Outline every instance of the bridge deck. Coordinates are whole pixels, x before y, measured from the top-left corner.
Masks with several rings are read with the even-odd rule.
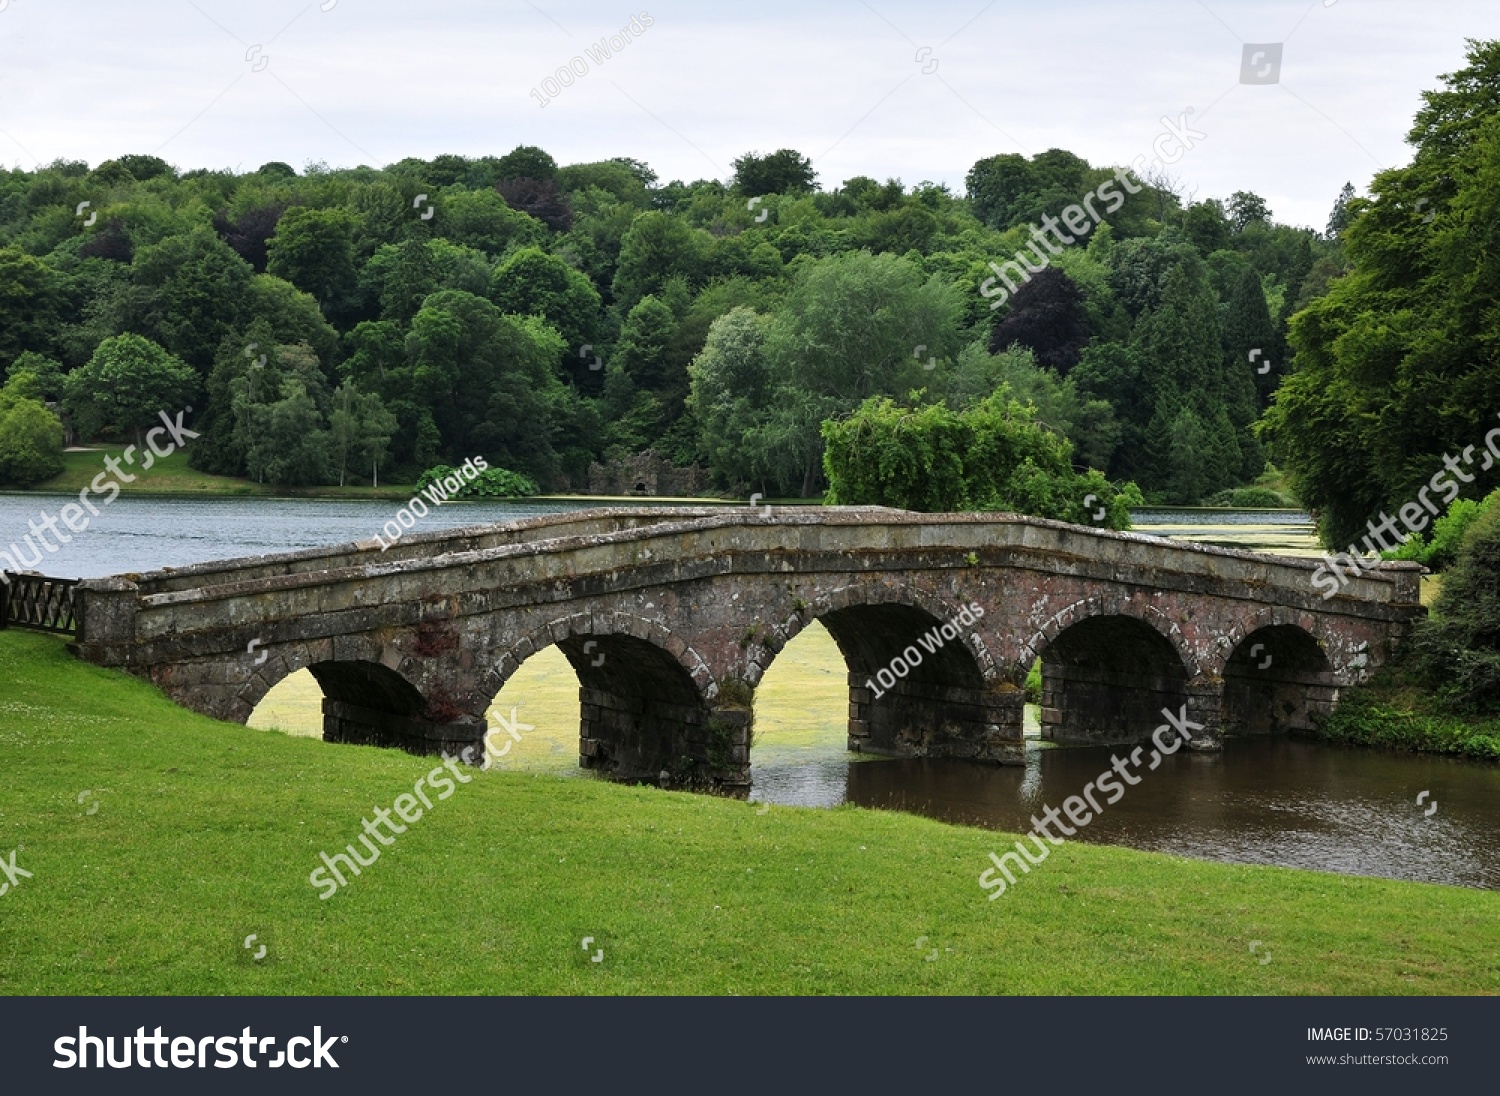
[[[258,589],[265,591],[526,558],[571,555],[583,565],[589,549],[635,543],[655,545],[650,556],[657,563],[725,550],[736,553],[787,550],[825,552],[947,548],[978,552],[1006,548],[1053,556],[1058,561],[1112,562],[1131,571],[1146,565],[1168,574],[1263,584],[1310,604],[1324,602],[1310,580],[1322,561],[1170,540],[1138,533],[1110,531],[1009,513],[925,514],[874,507],[780,508],[767,517],[758,509],[741,507],[603,508],[411,535],[383,552],[374,541],[249,557],[114,577],[127,580],[145,605],[167,605]],[[1345,611],[1394,609],[1401,615],[1419,602],[1420,565],[1403,562],[1372,563],[1333,599]],[[512,582],[536,581],[534,575],[513,574]]]

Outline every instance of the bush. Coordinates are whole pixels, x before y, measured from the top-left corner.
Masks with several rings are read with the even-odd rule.
[[[1212,507],[1227,507],[1257,509],[1288,509],[1298,507],[1296,500],[1287,495],[1269,488],[1252,486],[1225,490],[1217,493],[1204,501],[1204,505]]]
[[[1028,672],[1025,682],[1025,703],[1030,704],[1040,704],[1042,695],[1042,664],[1041,659],[1037,658]]]
[[[447,465],[438,465],[424,472],[417,482],[417,492],[422,492],[435,484],[441,485],[444,480],[456,479],[461,487],[447,497],[454,498],[510,498],[530,496],[538,493],[538,486],[526,476],[506,469],[496,468],[487,468],[470,479],[460,470]]]
[[[538,486],[526,476],[506,469],[492,468],[480,473],[473,482],[469,483],[462,493],[466,497],[523,497],[538,494]]]
[[[1436,713],[1412,712],[1382,701],[1369,687],[1345,690],[1335,711],[1315,722],[1318,737],[1341,743],[1464,756],[1485,760],[1500,760],[1500,727],[1493,723],[1470,724],[1454,717]]]
[[[0,392],[0,482],[28,487],[56,476],[63,471],[63,427],[58,417],[41,402],[37,380],[32,373],[18,373]]]
[[[1003,388],[959,412],[939,403],[907,408],[886,397],[867,398],[848,419],[823,422],[824,467],[830,485],[825,502],[831,505],[878,505],[924,512],[1007,511],[1116,529],[1129,529],[1129,506],[1141,498],[1133,484],[1115,485],[1093,468],[1081,474],[1072,469],[1072,444],[1037,421],[1034,409],[1017,401]]]
[[[1456,500],[1446,512],[1434,521],[1428,536],[1414,535],[1398,548],[1381,553],[1383,559],[1415,561],[1434,570],[1444,570],[1453,565],[1465,535],[1477,519],[1489,510],[1500,491],[1495,491],[1480,501],[1465,499]]]

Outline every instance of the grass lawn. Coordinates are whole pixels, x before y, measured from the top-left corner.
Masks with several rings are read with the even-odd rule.
[[[512,770],[479,773],[412,826],[350,885],[324,902],[307,880],[319,857],[356,840],[362,818],[410,789],[435,760],[218,723],[176,708],[143,682],[74,661],[56,637],[0,631],[0,853],[31,873],[0,897],[0,992],[105,994],[834,993],[1493,993],[1500,989],[1500,894],[1274,868],[1205,863],[1069,842],[996,902],[987,902],[976,877],[1013,837],[882,811],[790,809]],[[259,963],[243,945],[252,932],[269,952]],[[585,935],[605,956],[594,964],[580,946]]]
[[[317,497],[392,499],[406,500],[416,491],[412,485],[381,485],[378,489],[366,486],[298,488],[277,487],[232,477],[212,475],[188,467],[188,450],[181,449],[164,458],[155,458],[150,471],[141,472],[142,455],[137,451],[132,465],[120,464],[124,471],[137,477],[134,482],[121,482],[122,493],[216,496]],[[89,451],[68,451],[63,454],[65,468],[59,475],[33,487],[34,491],[78,493],[105,469],[104,460],[108,455],[123,459],[124,445],[100,444],[89,447]]]

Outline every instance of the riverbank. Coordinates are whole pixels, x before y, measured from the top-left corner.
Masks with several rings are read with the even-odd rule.
[[[188,452],[180,450],[164,458],[154,458],[151,470],[142,473],[138,466],[122,465],[127,473],[135,471],[135,481],[120,483],[122,495],[206,498],[273,498],[405,501],[418,492],[414,484],[391,483],[374,487],[366,485],[299,487],[276,486],[233,477],[208,474],[188,466]],[[6,494],[77,494],[105,469],[104,460],[108,457],[123,459],[124,445],[97,445],[82,449],[64,451],[64,470],[59,475],[30,488],[6,487]],[[624,501],[671,505],[714,505],[746,503],[742,498],[568,495],[527,496],[529,502],[595,503],[606,506]],[[765,501],[777,506],[816,504],[816,500],[774,499]]]
[[[1456,994],[1500,992],[1500,893],[1263,867],[1216,864],[1068,842],[997,902],[986,901],[976,877],[1014,836],[877,811],[789,809],[584,780],[504,772],[476,773],[326,902],[306,880],[320,856],[354,841],[373,804],[388,804],[431,769],[435,759],[298,738],[211,721],[175,707],[144,682],[74,661],[54,636],[0,632],[0,851],[31,874],[0,899],[0,992],[12,994],[925,993],[958,994]],[[257,961],[243,943],[253,933],[268,952]]]
[[[1337,709],[1317,725],[1316,737],[1326,741],[1420,753],[1434,753],[1486,761],[1500,761],[1500,718],[1462,717],[1441,709],[1430,693],[1402,682],[1396,674],[1385,671],[1369,685],[1342,690]]]

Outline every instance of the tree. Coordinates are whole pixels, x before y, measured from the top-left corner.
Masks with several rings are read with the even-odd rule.
[[[387,454],[391,438],[398,425],[396,416],[379,405],[378,398],[372,395],[365,397],[366,402],[360,413],[359,428],[355,443],[355,449],[370,467],[372,475],[372,485],[378,487],[379,469]]]
[[[267,205],[248,209],[232,220],[226,210],[214,215],[213,228],[223,241],[252,266],[257,273],[265,273],[268,260],[268,242],[276,232],[280,219],[287,209],[283,202],[273,202]]]
[[[1037,363],[1066,377],[1090,339],[1083,294],[1076,284],[1061,270],[1049,267],[1039,273],[1017,291],[1005,316],[995,327],[990,342],[991,353],[997,353],[1013,345],[1028,347],[1034,352]]]
[[[277,277],[266,274],[252,277],[247,303],[249,316],[266,322],[270,330],[270,341],[282,344],[306,344],[312,347],[321,363],[332,365],[339,357],[339,333],[326,319],[315,298]]]
[[[689,379],[670,370],[670,350],[678,326],[671,309],[655,296],[646,296],[631,310],[622,328],[620,338],[606,368],[602,407],[607,424],[607,440],[625,452],[638,452],[655,444],[671,421],[681,414]]]
[[[127,265],[133,260],[134,251],[130,236],[121,217],[111,217],[77,249],[80,258],[98,258]]]
[[[677,375],[669,369],[669,354],[677,329],[677,322],[670,307],[654,296],[646,296],[627,315],[611,359],[611,365],[622,369],[638,387],[652,392],[664,401],[680,403],[687,391],[687,377]]]
[[[318,407],[299,378],[287,377],[272,400],[258,403],[244,390],[237,399],[237,442],[245,449],[248,472],[259,482],[283,486],[303,486],[324,484],[330,479],[331,437],[323,427]]]
[[[130,174],[134,180],[144,182],[155,178],[175,176],[176,170],[167,162],[153,155],[139,154],[129,154],[119,157],[116,162]]]
[[[364,283],[378,295],[382,318],[408,322],[420,308],[423,300],[438,288],[439,272],[428,239],[414,234],[399,244],[383,246],[367,265],[363,277]]]
[[[501,181],[522,178],[540,180],[552,180],[558,172],[556,161],[540,147],[520,145],[492,163],[495,179]]]
[[[14,379],[24,374],[30,374],[35,380],[35,398],[44,401],[57,401],[61,399],[66,372],[60,362],[30,350],[20,354],[8,368],[7,379]]]
[[[764,349],[768,318],[745,306],[737,306],[711,323],[703,349],[689,365],[690,389],[687,405],[700,426],[700,441],[714,475],[726,486],[754,483],[771,474],[763,454],[747,443],[768,416],[774,389]]]
[[[510,207],[537,220],[554,232],[567,232],[571,226],[573,215],[571,205],[554,180],[521,177],[502,181],[496,184],[496,190]]]
[[[66,376],[63,405],[82,437],[92,438],[107,434],[135,433],[137,445],[141,444],[141,429],[158,420],[161,413],[171,414],[184,408],[198,387],[198,378],[192,369],[175,356],[142,335],[125,334],[102,341],[88,363]]]
[[[205,225],[140,248],[131,267],[132,284],[126,307],[128,328],[156,343],[189,364],[202,375],[207,375],[220,341],[242,325],[253,269]]]
[[[427,166],[427,175],[441,187],[450,187],[460,183],[471,171],[472,164],[465,156],[454,154],[440,154],[432,159]]]
[[[993,156],[976,162],[966,175],[966,189],[974,215],[991,228],[1003,230],[1024,220],[1022,197],[1034,189],[1031,165],[1024,156],[1012,153]]]
[[[1244,232],[1246,228],[1253,224],[1268,224],[1271,217],[1271,212],[1264,199],[1252,192],[1236,191],[1231,195],[1229,206],[1231,228],[1236,234]]]
[[[1184,211],[1182,225],[1184,234],[1205,256],[1229,247],[1232,241],[1229,219],[1221,202],[1215,199],[1192,204]]]
[[[1166,274],[1157,306],[1139,318],[1131,342],[1143,366],[1152,423],[1146,430],[1146,467],[1142,469],[1141,486],[1146,490],[1165,490],[1172,502],[1191,503],[1238,480],[1246,462],[1233,421],[1222,417],[1228,392],[1248,393],[1248,405],[1241,414],[1254,415],[1253,392],[1243,371],[1235,378],[1226,375],[1217,301],[1208,281],[1205,266],[1193,253]],[[1198,446],[1189,471],[1180,469],[1177,458],[1190,443]],[[1200,495],[1188,494],[1202,486]]]
[[[815,189],[816,175],[810,160],[792,149],[782,149],[770,154],[747,153],[733,161],[735,189],[747,197],[775,194],[809,194]]]
[[[1500,573],[1500,507],[1489,505],[1478,515],[1463,538],[1456,563],[1446,572],[1430,617],[1417,623],[1413,646],[1416,664],[1429,687],[1436,691],[1446,706],[1458,712],[1491,716],[1500,710],[1500,588],[1495,579]]]
[[[1160,484],[1169,503],[1192,506],[1222,486],[1210,456],[1210,436],[1201,419],[1190,407],[1180,407],[1170,420],[1169,433],[1170,443]]]
[[[762,406],[740,417],[748,432],[742,443],[750,451],[748,462],[774,491],[810,496],[817,490],[822,468],[822,421],[849,413],[867,397],[924,383],[928,375],[922,364],[927,358],[948,359],[958,350],[957,319],[962,309],[954,288],[937,277],[924,279],[920,268],[906,259],[860,251],[807,263],[798,272],[789,295],[766,329],[762,353],[772,394]],[[717,448],[705,437],[706,448]]]
[[[438,234],[460,245],[480,251],[491,257],[499,257],[512,247],[542,244],[547,234],[544,226],[536,217],[511,206],[495,189],[471,190],[455,188],[444,192],[438,205],[434,223]]]
[[[1112,409],[1116,431],[1107,463],[1095,464],[1115,480],[1144,480],[1147,475],[1149,450],[1146,443],[1146,432],[1153,415],[1153,407],[1148,398],[1142,358],[1132,347],[1115,343],[1095,343],[1084,349],[1068,380],[1076,385],[1079,399],[1090,402],[1100,402]]]
[[[50,348],[51,332],[57,322],[62,290],[62,279],[46,265],[16,248],[0,246],[0,362],[8,363],[25,350],[45,352]]]
[[[616,200],[643,208],[649,203],[647,187],[654,183],[656,176],[648,167],[637,162],[614,159],[600,162],[564,166],[557,171],[557,183],[562,190],[569,193],[597,188],[609,194]]]
[[[1029,160],[1017,154],[1004,154],[977,161],[966,175],[966,188],[973,213],[986,225],[1001,231],[1016,226],[1038,222],[1048,214],[1057,214],[1070,205],[1079,202],[1113,173],[1092,169],[1086,160],[1066,150],[1054,148],[1035,155]]]
[[[1176,228],[1168,228],[1155,238],[1134,238],[1113,244],[1108,253],[1109,272],[1108,284],[1116,299],[1131,318],[1135,319],[1159,306],[1167,275],[1174,268],[1184,264],[1202,263],[1197,251]]]
[[[350,382],[335,390],[330,423],[333,462],[338,466],[339,485],[343,487],[350,459],[357,458],[370,469],[373,486],[378,486],[379,465],[386,456],[391,438],[398,426],[395,416],[385,409],[378,395],[362,392]]]
[[[613,280],[613,295],[620,306],[628,310],[646,295],[660,292],[671,278],[680,276],[690,285],[699,283],[701,267],[712,241],[707,232],[691,226],[681,219],[658,211],[650,211],[636,217],[621,241],[617,271]]]
[[[13,374],[0,393],[0,482],[28,488],[63,472],[63,427],[58,417],[43,404],[35,373],[22,371]]]
[[[1326,229],[1326,234],[1330,239],[1341,240],[1353,216],[1351,204],[1355,197],[1355,190],[1351,182],[1345,182],[1330,214]]]
[[[1500,93],[1500,42],[1469,42],[1467,68],[1443,78],[1444,88],[1426,93],[1407,140],[1416,147],[1410,165],[1377,173],[1370,187],[1371,199],[1355,199],[1343,240],[1352,269],[1292,319],[1289,330],[1295,361],[1266,416],[1261,435],[1300,499],[1318,515],[1325,544],[1342,547],[1365,531],[1365,523],[1414,500],[1445,469],[1444,458],[1482,444],[1500,406],[1500,348],[1493,337],[1493,319],[1500,302]],[[1475,466],[1457,479],[1462,497],[1481,498],[1500,484],[1500,468]]]
[[[342,209],[317,209],[299,206],[286,210],[267,246],[267,272],[281,278],[314,297],[327,312],[335,313],[348,307],[357,285],[353,251],[354,217]]]
[[[1224,334],[1227,372],[1243,371],[1252,381],[1257,394],[1257,406],[1243,415],[1247,422],[1256,417],[1267,404],[1285,370],[1284,353],[1279,336],[1272,321],[1260,278],[1252,267],[1246,266],[1234,285],[1225,316]]]
[[[427,297],[412,322],[398,356],[383,342],[391,330],[361,325],[362,345],[351,358],[351,376],[367,378],[399,421],[403,441],[428,422],[436,433],[439,453],[456,462],[482,454],[493,464],[522,472],[541,483],[556,483],[561,475],[561,461],[555,441],[569,431],[578,408],[558,375],[556,364],[564,351],[562,338],[540,318],[507,316],[487,299],[459,290],[442,290]],[[404,407],[416,410],[416,417],[403,417]]]
[[[600,314],[602,306],[600,295],[585,275],[569,266],[567,262],[536,247],[527,247],[514,252],[496,268],[489,284],[488,296],[503,312],[519,315],[537,315],[548,321],[563,337],[570,351],[566,360],[570,366],[576,361],[585,372],[592,358],[579,356],[579,349],[598,338]]]

